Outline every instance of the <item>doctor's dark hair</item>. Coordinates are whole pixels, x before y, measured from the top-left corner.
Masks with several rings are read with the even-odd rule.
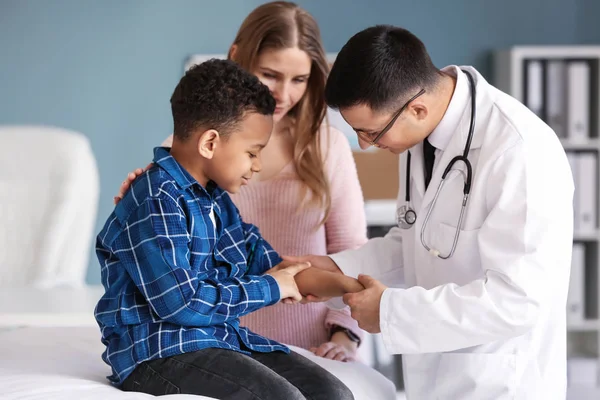
[[[405,29],[388,25],[379,25],[365,29],[351,37],[338,54],[330,72],[326,86],[325,95],[327,104],[334,109],[341,109],[359,105],[366,105],[375,111],[385,111],[396,108],[423,88],[430,89],[434,87],[441,76],[441,72],[434,66],[424,45],[415,35]]]
[[[180,80],[173,93],[170,100],[174,124],[174,136],[181,140],[187,140],[194,131],[200,128],[205,129],[214,129],[225,136],[235,130],[247,112],[253,112],[265,115],[273,115],[275,107],[275,101],[270,92],[269,88],[263,84],[254,76],[230,60],[211,59],[200,64],[192,66]]]

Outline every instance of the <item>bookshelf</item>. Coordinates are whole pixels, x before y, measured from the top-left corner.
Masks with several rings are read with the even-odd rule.
[[[574,246],[568,304],[567,308],[569,399],[579,398],[583,394],[600,392],[600,277],[600,231],[598,222],[600,175],[598,157],[600,150],[600,46],[517,46],[493,52],[493,75],[492,84],[525,104],[551,126],[559,137],[570,159],[575,181],[574,217],[575,221],[573,242]]]

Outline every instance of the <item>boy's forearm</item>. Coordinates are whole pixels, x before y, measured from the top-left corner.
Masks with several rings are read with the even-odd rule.
[[[299,273],[295,278],[296,283],[300,292],[303,296],[310,295],[318,297],[340,297],[347,293],[359,292],[364,289],[363,285],[355,279],[339,273],[335,273],[317,268],[310,268]]]

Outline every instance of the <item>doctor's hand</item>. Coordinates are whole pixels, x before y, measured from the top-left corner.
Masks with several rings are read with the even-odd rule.
[[[359,275],[357,279],[365,288],[362,292],[350,293],[343,296],[344,303],[350,307],[352,318],[356,320],[360,328],[370,333],[380,333],[380,304],[383,293],[387,287],[372,277],[365,275]]]

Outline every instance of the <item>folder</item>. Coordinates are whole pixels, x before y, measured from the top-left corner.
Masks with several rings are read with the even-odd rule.
[[[586,61],[570,61],[567,66],[568,83],[567,98],[567,120],[568,137],[575,141],[586,141],[590,136],[590,129],[589,125],[590,121],[590,64]]]
[[[544,119],[544,62],[541,60],[528,60],[525,65],[525,105],[540,118]]]
[[[579,164],[578,162],[579,158],[577,152],[567,152],[567,158],[569,162],[573,176],[574,185],[573,208],[573,226],[574,232],[578,233],[580,229],[579,222],[580,218],[579,211],[579,200],[580,194],[578,178],[579,178]]]
[[[558,137],[564,138],[567,136],[566,121],[566,107],[567,73],[566,64],[564,60],[548,60],[547,65],[546,94],[547,116],[547,123],[554,131]]]
[[[598,168],[597,165],[597,154],[593,152],[582,152],[578,154],[578,182],[579,186],[578,207],[578,231],[581,233],[594,233],[597,227]]]
[[[572,251],[571,269],[567,301],[567,321],[572,324],[580,323],[584,321],[585,317],[585,247],[583,243],[574,243]]]

